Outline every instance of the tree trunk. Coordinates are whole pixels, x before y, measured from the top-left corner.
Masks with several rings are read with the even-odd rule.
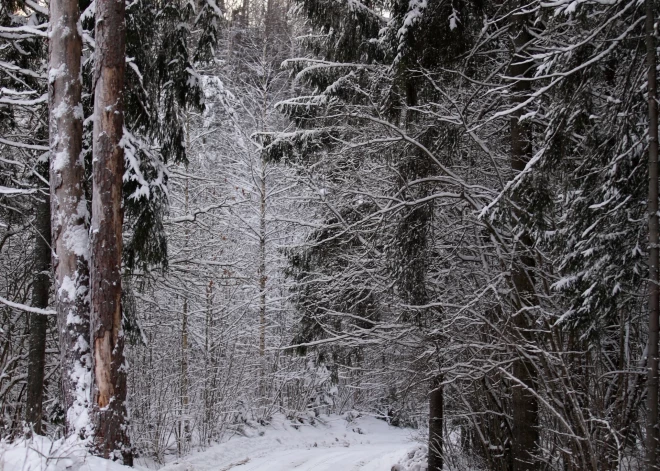
[[[180,380],[181,396],[181,415],[179,425],[179,439],[178,450],[180,455],[186,454],[186,445],[188,441],[190,425],[189,420],[189,396],[188,387],[189,383],[188,364],[189,333],[188,330],[189,321],[188,314],[188,299],[184,297],[183,302],[181,341],[181,376]],[[189,214],[190,209],[189,204],[189,179],[186,177],[184,192],[184,208],[185,214]],[[190,131],[190,113],[186,113],[186,152],[191,152]],[[187,226],[185,230],[186,241],[189,241],[189,230]],[[188,168],[186,164],[186,172],[188,172]]]
[[[180,401],[181,408],[180,412],[178,450],[180,456],[186,453],[186,445],[188,441],[189,433],[189,399],[188,386],[189,382],[188,371],[188,351],[189,337],[188,326],[189,322],[188,315],[188,299],[184,296],[183,301],[181,339]],[[185,210],[185,214],[189,214],[189,179],[186,177],[184,192]],[[190,151],[189,126],[189,113],[187,116],[186,149]],[[186,227],[185,233],[187,241],[189,236],[189,231]]]
[[[260,187],[260,211],[259,215],[260,219],[259,246],[259,289],[260,293],[259,338],[260,374],[260,395],[265,404],[265,375],[266,363],[265,354],[266,332],[266,305],[267,301],[266,294],[266,284],[267,280],[266,269],[266,210],[267,206],[266,193],[266,162],[262,159],[261,164]]]
[[[181,342],[181,375],[180,379],[181,399],[181,406],[179,426],[179,439],[178,448],[179,456],[183,456],[186,452],[190,434],[189,410],[188,373],[188,300],[184,296],[183,303]]]
[[[658,284],[659,280],[658,267],[659,262],[658,193],[658,116],[656,66],[656,51],[654,31],[654,0],[646,0],[646,32],[648,77],[649,147],[648,163],[649,169],[649,192],[648,196],[649,232],[649,329],[648,350],[647,407],[648,411],[647,428],[647,470],[659,470],[657,455],[658,437],[658,367],[659,289]]]
[[[83,116],[81,100],[82,84],[80,80],[81,70],[82,39],[78,31],[79,13],[78,0],[51,0],[50,5],[51,23],[50,40],[49,102],[50,112],[50,190],[52,247],[56,305],[60,340],[62,375],[62,394],[66,415],[66,433],[86,436],[90,431],[86,418],[89,401],[91,359],[89,352],[89,307],[88,232],[89,218],[84,189],[85,173],[84,162],[81,156],[82,146]]]
[[[526,357],[520,355],[513,363],[513,376],[521,382],[512,384],[512,414],[513,418],[512,437],[512,471],[529,471],[538,469],[537,455],[539,435],[538,426],[538,400],[531,390],[535,387],[536,373],[534,366]],[[516,336],[520,341],[522,347],[531,340],[529,332],[530,323],[526,309],[538,303],[535,293],[533,273],[535,261],[531,253],[533,242],[529,233],[525,232],[520,237],[520,253],[513,259],[512,280],[514,291],[514,305],[517,311],[513,323],[517,331]],[[528,13],[517,13],[512,16],[511,32],[513,41],[514,53],[509,73],[511,77],[530,77],[530,66],[524,52],[531,38],[528,28]],[[532,156],[532,139],[530,125],[518,122],[524,111],[520,109],[512,114],[510,134],[511,140],[511,167],[516,172],[522,172]],[[531,91],[530,81],[516,81],[513,86],[514,96],[512,102],[515,105],[525,100]],[[522,213],[516,210],[515,215],[520,219]]]
[[[265,24],[264,27],[266,42],[265,46],[268,47],[275,33],[281,33],[279,22],[279,11],[275,10],[274,0],[266,0],[266,11],[264,21]]]
[[[124,152],[120,142],[123,134],[123,98],[125,63],[125,5],[123,1],[109,0],[96,0],[96,44],[94,121],[93,142],[93,175],[91,245],[91,301],[92,309],[91,332],[94,353],[92,414],[95,428],[94,452],[105,458],[123,459],[124,464],[132,464],[132,452],[126,432],[126,375],[124,355],[124,337],[122,329],[121,283],[122,229],[123,218],[122,205],[122,181],[124,166]]]
[[[46,337],[48,326],[48,316],[32,313],[30,317],[30,329],[26,407],[26,422],[36,434],[42,435],[42,407],[44,383],[44,375],[46,344]],[[48,306],[50,283],[49,269],[51,264],[50,235],[50,199],[47,197],[38,203],[35,224],[36,231],[34,253],[34,276],[32,296],[32,306],[43,309]]]
[[[212,439],[212,430],[211,432],[213,413],[213,404],[212,400],[214,396],[213,391],[214,385],[211,376],[215,374],[215,363],[212,359],[215,354],[214,345],[212,338],[214,324],[213,319],[213,298],[214,300],[213,287],[214,283],[211,279],[206,289],[206,309],[205,332],[205,371],[204,404],[204,432],[203,437],[205,443],[210,444]]]
[[[250,5],[250,1],[248,0],[243,0],[242,13],[243,13],[241,21],[242,21],[243,26],[247,28],[249,25]]]
[[[429,432],[428,455],[428,471],[442,471],[443,467],[443,434],[444,394],[442,382],[442,378],[438,376],[432,380],[429,402]]]
[[[433,319],[434,313],[427,308],[419,308],[413,307],[428,305],[429,299],[427,276],[429,269],[429,247],[431,236],[430,229],[434,212],[433,203],[416,203],[405,215],[399,224],[397,236],[399,245],[396,264],[401,266],[398,274],[400,291],[405,302],[412,306],[408,321],[417,323],[420,328],[427,319]],[[437,375],[432,380],[429,398],[429,418],[428,471],[442,471],[444,459],[443,458],[444,394],[441,376]],[[401,196],[410,201],[424,198],[430,194],[430,186],[422,185],[416,188],[409,185],[412,180],[427,178],[433,171],[432,165],[425,156],[419,154],[415,149],[405,154],[399,167]],[[406,77],[405,96],[405,105],[402,110],[401,123],[407,133],[412,132],[419,117],[418,111],[414,109],[418,103],[418,91],[414,77]],[[444,360],[438,358],[438,367]]]

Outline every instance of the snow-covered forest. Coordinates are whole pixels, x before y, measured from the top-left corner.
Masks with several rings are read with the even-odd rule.
[[[559,471],[660,471],[659,374],[660,257],[657,68],[660,2],[649,0],[0,0],[0,470],[168,470]]]

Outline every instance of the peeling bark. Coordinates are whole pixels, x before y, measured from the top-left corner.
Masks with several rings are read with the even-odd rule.
[[[123,134],[123,104],[125,61],[125,5],[123,1],[111,0],[96,0],[96,44],[94,121],[93,142],[93,173],[91,247],[91,335],[94,347],[93,388],[92,415],[95,428],[94,452],[103,457],[122,461],[126,464],[132,464],[132,451],[127,434],[126,385],[126,372],[124,354],[124,337],[122,329],[121,281],[123,211],[122,206],[122,179],[124,171],[124,153],[121,141]]]

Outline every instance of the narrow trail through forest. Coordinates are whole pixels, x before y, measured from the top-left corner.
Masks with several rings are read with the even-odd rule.
[[[161,468],[162,471],[389,471],[415,446],[413,430],[388,426],[385,422],[369,417],[364,417],[351,422],[338,418],[314,425],[305,425],[297,428],[284,421],[279,421],[261,429],[245,429],[248,434],[253,432],[254,436],[236,437]]]
[[[324,448],[315,448],[307,450],[301,450],[297,449],[272,452],[243,464],[237,464],[228,468],[223,468],[229,471],[288,471],[292,470],[301,471],[334,471],[338,470],[347,471],[387,471],[405,455],[410,445],[409,443],[393,443],[389,445],[360,445],[353,447],[340,449]]]

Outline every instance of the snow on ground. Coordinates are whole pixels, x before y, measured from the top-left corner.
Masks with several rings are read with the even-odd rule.
[[[199,452],[163,467],[160,471],[382,471],[390,471],[395,464],[407,458],[411,449],[415,448],[412,442],[413,430],[391,427],[383,421],[370,417],[361,417],[348,422],[342,417],[327,417],[316,421],[315,425],[304,424],[296,425],[281,417],[275,417],[271,424],[250,437],[235,437],[224,443],[213,446],[205,451]]]
[[[290,422],[282,416],[276,416],[270,424],[264,427],[243,427],[243,436],[235,436],[223,443],[182,458],[161,468],[160,471],[395,471],[424,471],[425,467],[419,467],[421,448],[413,442],[414,430],[391,427],[383,421],[370,417],[361,417],[347,421],[344,417],[335,416],[316,419],[314,425]],[[143,467],[130,468],[90,455],[82,442],[73,439],[52,441],[44,437],[35,436],[31,439],[17,441],[12,443],[0,442],[0,471],[123,471],[147,469]]]
[[[45,437],[36,436],[30,439],[8,443],[4,441],[0,442],[0,471],[126,471],[135,470],[110,461],[89,455],[83,443],[74,439],[66,441],[61,440],[53,441]]]

